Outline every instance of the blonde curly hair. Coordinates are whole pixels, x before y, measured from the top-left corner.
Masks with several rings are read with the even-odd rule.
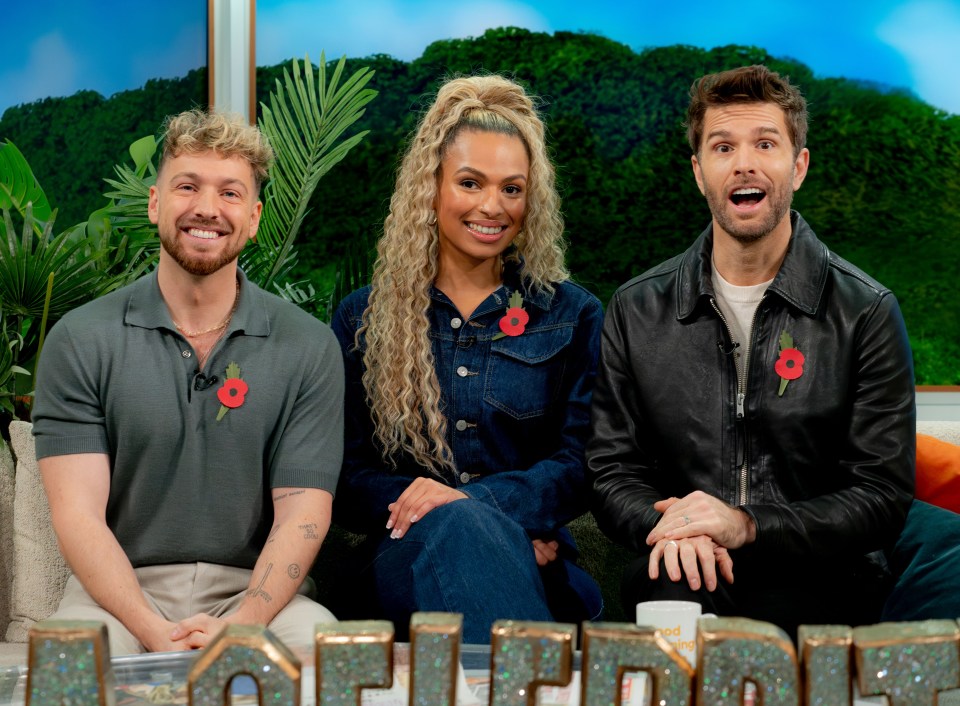
[[[555,171],[547,151],[544,125],[532,100],[520,85],[498,75],[453,78],[442,85],[432,106],[423,114],[399,169],[382,238],[378,244],[370,294],[356,341],[365,340],[363,381],[374,422],[376,438],[382,445],[384,459],[396,466],[396,457],[404,452],[435,474],[455,469],[451,450],[446,439],[447,421],[440,408],[441,392],[436,374],[429,332],[430,289],[438,274],[438,231],[432,214],[444,152],[463,130],[494,132],[518,136],[528,152],[530,167],[523,227],[506,257],[522,263],[520,274],[526,289],[553,291],[553,285],[570,277],[564,265],[563,221],[555,185]]]

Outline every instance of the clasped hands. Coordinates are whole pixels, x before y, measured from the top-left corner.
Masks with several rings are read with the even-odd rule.
[[[711,592],[717,588],[718,574],[729,583],[733,584],[733,561],[727,550],[738,548],[755,540],[755,527],[751,518],[742,510],[732,507],[715,497],[701,491],[695,491],[682,498],[673,497],[654,503],[654,509],[664,514],[646,538],[646,544],[652,547],[648,565],[648,576],[654,580],[659,577],[661,557],[669,579],[677,583],[685,575],[691,590],[699,590],[701,585]]]
[[[229,623],[242,621],[236,614],[222,618],[215,617],[208,614],[200,613],[176,622],[167,620],[158,615],[150,623],[147,634],[138,637],[149,652],[164,652],[203,649]]]

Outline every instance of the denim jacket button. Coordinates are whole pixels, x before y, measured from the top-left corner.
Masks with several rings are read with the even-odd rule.
[[[469,482],[471,478],[470,474],[466,472],[462,472],[460,475],[460,479],[461,483],[465,484]]]
[[[458,431],[464,431],[467,427],[467,423],[465,420],[461,419],[457,420],[455,426]]]
[[[463,322],[460,318],[454,317],[450,322],[451,327],[454,329],[458,329],[462,326]]]
[[[458,376],[462,377],[466,377],[469,373],[469,371],[466,366],[459,366],[456,371]]]

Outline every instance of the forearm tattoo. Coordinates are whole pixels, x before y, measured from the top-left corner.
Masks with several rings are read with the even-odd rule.
[[[318,532],[318,527],[316,523],[310,523],[298,525],[298,528],[302,531],[304,540],[316,540],[320,539]]]
[[[261,598],[268,603],[272,601],[272,596],[262,588],[268,577],[273,567],[273,563],[269,563],[263,576],[255,588],[248,589],[247,594],[253,598]]]
[[[299,578],[301,573],[301,570],[298,564],[294,563],[288,566],[287,571],[288,575],[291,579],[295,580]]]

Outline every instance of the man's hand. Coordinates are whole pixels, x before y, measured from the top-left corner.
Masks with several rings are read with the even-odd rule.
[[[664,514],[645,540],[651,546],[663,540],[679,540],[704,535],[710,537],[716,544],[729,549],[736,549],[754,541],[756,536],[756,529],[752,519],[742,510],[732,507],[715,497],[701,491],[695,491],[682,498],[671,498],[654,503],[654,509]]]
[[[451,502],[468,498],[466,494],[432,479],[418,476],[394,502],[387,506],[391,513],[386,526],[391,531],[391,538],[399,539],[408,531],[411,524],[422,518],[433,509],[440,506]]]
[[[649,556],[648,575],[653,581],[659,577],[659,565],[662,557],[667,575],[671,581],[678,582],[685,576],[692,591],[700,590],[701,585],[701,571],[703,585],[710,593],[717,588],[717,570],[728,583],[733,583],[733,561],[726,549],[716,544],[709,536],[700,536],[676,540],[668,540],[662,539],[655,544]]]
[[[539,539],[532,540],[538,566],[545,566],[549,563],[557,559],[558,554],[559,544],[556,540],[545,542]]]
[[[223,619],[200,613],[185,619],[176,624],[171,631],[169,636],[171,640],[184,645],[181,649],[202,649],[225,628],[228,623],[232,622],[229,618]]]
[[[172,637],[176,624],[157,615],[155,621],[146,621],[150,624],[141,624],[141,629],[134,635],[148,652],[165,652],[190,650],[195,648],[186,640]]]

